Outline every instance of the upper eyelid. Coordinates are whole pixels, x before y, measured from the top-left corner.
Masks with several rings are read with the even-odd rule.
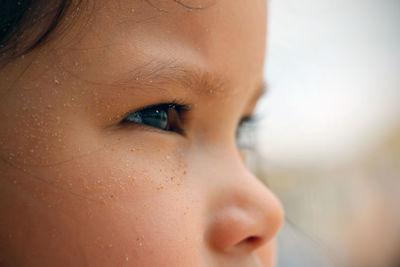
[[[198,64],[191,62],[180,62],[183,60],[173,59],[168,60],[154,60],[144,63],[139,67],[125,73],[122,78],[116,80],[110,84],[118,88],[122,88],[130,90],[135,94],[172,94],[176,95],[176,90],[182,90],[182,96],[188,92],[193,93],[198,96],[211,95],[216,92],[225,94],[230,90],[223,90],[234,86],[229,78],[217,73],[213,73],[196,66]],[[254,96],[250,98],[249,103],[254,102],[267,91],[267,84],[263,81],[259,81],[255,84],[255,88]],[[165,86],[169,84],[173,84],[173,92],[170,86]],[[136,88],[142,88],[139,90]]]

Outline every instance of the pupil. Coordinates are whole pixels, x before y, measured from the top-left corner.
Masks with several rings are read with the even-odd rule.
[[[155,108],[157,109],[143,110],[141,113],[141,117],[142,123],[156,127],[162,129],[167,129],[168,127],[168,115],[166,111]]]

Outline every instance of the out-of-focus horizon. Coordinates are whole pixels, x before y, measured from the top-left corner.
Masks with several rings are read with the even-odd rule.
[[[270,0],[269,5],[269,34],[266,71],[269,93],[258,107],[263,114],[258,141],[260,152],[257,169],[258,175],[265,179],[282,200],[288,217],[303,234],[296,234],[297,238],[310,240],[340,262],[359,267],[390,267],[400,254],[400,211],[397,204],[400,200],[400,101],[400,0]],[[292,229],[284,228],[280,240],[280,267],[296,266],[321,267],[330,265],[321,261],[312,263],[313,248],[305,252],[302,239],[294,246]]]

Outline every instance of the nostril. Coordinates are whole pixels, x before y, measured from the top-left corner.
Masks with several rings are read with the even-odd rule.
[[[238,245],[243,245],[253,247],[258,247],[263,241],[263,239],[257,236],[250,236],[240,242]]]
[[[255,236],[251,236],[247,238],[243,241],[250,243],[257,243],[261,242],[261,239],[259,237]]]

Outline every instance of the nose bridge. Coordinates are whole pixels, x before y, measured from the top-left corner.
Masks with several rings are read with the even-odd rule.
[[[204,174],[207,181],[207,190],[210,199],[208,208],[211,214],[207,229],[207,239],[210,245],[219,250],[228,251],[236,249],[249,251],[253,251],[265,243],[273,239],[282,224],[283,216],[283,212],[280,204],[275,195],[247,170],[240,158],[239,153],[233,152],[213,156],[208,158],[208,166],[204,167],[205,173]]]

